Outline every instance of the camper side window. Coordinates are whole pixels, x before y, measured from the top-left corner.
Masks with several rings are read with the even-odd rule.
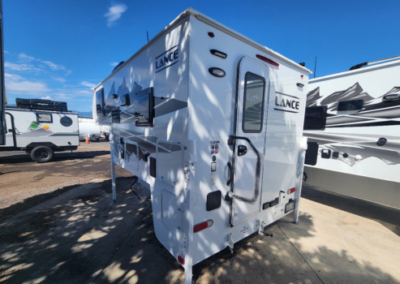
[[[38,113],[36,114],[37,116],[37,122],[43,122],[50,123],[54,122],[52,120],[52,114],[44,113]]]
[[[264,78],[249,72],[247,72],[245,76],[244,102],[243,111],[243,123],[242,127],[244,133],[259,133],[262,131],[263,123],[264,93],[265,93],[265,80]]]
[[[338,105],[337,111],[352,111],[361,110],[363,107],[363,100],[353,100],[349,101],[340,101]]]

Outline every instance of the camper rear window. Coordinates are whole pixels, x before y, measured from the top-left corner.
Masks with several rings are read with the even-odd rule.
[[[341,101],[339,102],[337,110],[340,111],[352,111],[361,110],[363,107],[363,100],[352,100],[350,101]]]
[[[264,78],[249,72],[247,72],[245,76],[244,104],[243,109],[243,123],[242,127],[244,133],[258,133],[262,131],[263,123],[264,94],[265,92],[265,80]]]
[[[37,122],[41,122],[52,123],[52,115],[47,113],[38,113],[36,114],[37,116]]]

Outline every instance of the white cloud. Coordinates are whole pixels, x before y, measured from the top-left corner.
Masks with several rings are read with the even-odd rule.
[[[53,77],[54,80],[62,83],[66,82],[66,79],[61,77]]]
[[[53,70],[65,70],[65,67],[62,65],[58,65],[50,61],[42,61],[41,59],[41,62],[47,65]]]
[[[116,62],[113,62],[109,64],[113,67],[114,67],[118,65],[120,63]]]
[[[77,91],[76,92],[76,93],[83,94],[87,94],[92,95],[90,94],[94,93],[88,90],[79,90]]]
[[[37,58],[35,58],[31,56],[29,56],[24,53],[20,53],[18,56],[21,60],[26,61],[32,61],[36,59]]]
[[[5,62],[4,65],[4,67],[10,70],[17,71],[37,71],[35,72],[43,71],[39,68],[38,68],[31,64],[22,64],[7,62]]]
[[[104,18],[105,16],[107,19],[107,26],[110,27],[121,17],[122,13],[123,13],[127,10],[127,6],[123,4],[115,4],[110,7],[108,13],[104,14]]]
[[[27,80],[19,75],[6,73],[5,75],[5,79],[6,87],[7,92],[18,94],[31,95],[42,94],[47,92],[50,91],[50,90],[45,83],[38,81],[31,81]]]
[[[41,99],[50,100],[54,100],[49,96],[44,96],[46,97],[41,97]]]
[[[86,87],[92,88],[92,89],[97,85],[86,81],[82,81],[84,82],[81,82],[81,86],[82,85]]]
[[[13,81],[22,80],[22,77],[19,75],[15,74],[5,73],[4,75],[6,80],[9,79],[7,80]]]

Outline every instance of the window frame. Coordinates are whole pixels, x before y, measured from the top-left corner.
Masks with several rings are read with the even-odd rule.
[[[242,113],[243,111],[242,120],[242,131],[245,133],[261,133],[263,130],[264,109],[265,101],[265,94],[266,82],[265,78],[261,76],[248,71],[245,75],[244,78],[245,83],[243,97],[243,108]],[[245,114],[246,106],[247,80],[247,76],[250,75],[257,78],[262,80],[263,84],[262,99],[261,120],[260,118],[261,123],[261,127],[260,130],[246,130],[245,127]]]
[[[36,121],[39,123],[53,123],[53,118],[52,113],[38,112],[36,112]],[[50,115],[51,120],[49,121],[40,121],[39,119],[39,115],[41,114]]]

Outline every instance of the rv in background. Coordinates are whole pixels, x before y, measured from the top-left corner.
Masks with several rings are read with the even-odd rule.
[[[155,233],[158,239],[185,269],[185,283],[191,283],[193,265],[228,247],[232,250],[235,243],[254,233],[264,234],[265,227],[292,212],[297,223],[301,190],[304,155],[307,144],[303,137],[303,127],[309,70],[192,9],[188,9],[95,88],[93,99],[93,113],[99,124],[111,126],[110,140],[111,144],[113,199],[116,199],[115,182],[115,164],[134,174],[143,185],[150,187]]]
[[[315,166],[306,166],[304,171],[307,184],[338,193],[394,207],[400,208],[400,57],[394,57],[382,61],[359,64],[352,67],[350,71],[345,72],[310,80],[307,101],[307,107],[325,105],[329,108],[325,131],[304,131],[309,141],[319,143],[319,153],[318,160]]]
[[[80,117],[78,118],[79,124],[79,136],[80,140],[85,140],[88,136],[91,141],[95,140],[99,141],[101,136],[104,136],[106,140],[108,140],[110,128],[108,125],[98,125],[92,117]]]
[[[0,151],[12,151],[19,150],[26,151],[34,161],[41,163],[50,161],[53,157],[55,151],[59,151],[76,150],[79,145],[78,114],[67,111],[67,104],[64,102],[57,102],[49,100],[29,99],[16,99],[16,107],[7,106],[5,110],[6,120],[6,144],[0,147]]]

